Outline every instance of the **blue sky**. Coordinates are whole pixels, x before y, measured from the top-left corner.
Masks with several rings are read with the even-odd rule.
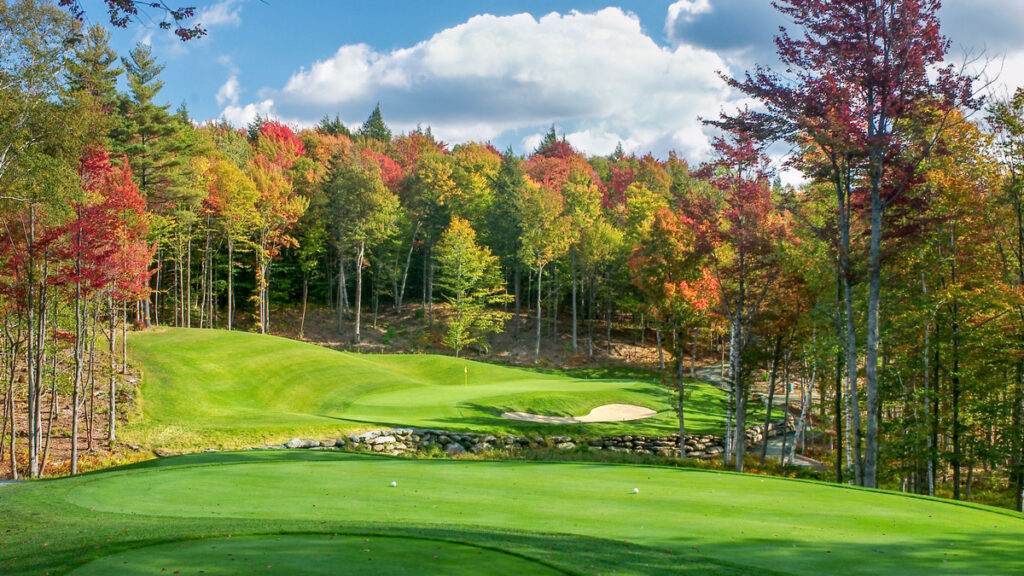
[[[438,137],[451,143],[477,139],[528,152],[553,123],[575,146],[590,154],[608,154],[620,141],[628,152],[665,154],[671,149],[694,162],[706,158],[709,136],[698,120],[743,103],[716,78],[717,70],[738,74],[756,63],[774,63],[772,38],[782,20],[765,0],[644,0],[635,2],[448,0],[443,2],[323,0],[194,0],[208,36],[183,44],[145,19],[113,34],[115,49],[124,56],[138,42],[150,43],[165,66],[162,99],[174,108],[184,101],[197,121],[221,118],[242,126],[258,112],[298,126],[313,124],[325,114],[338,114],[347,125],[358,127],[379,100],[387,123],[398,133],[429,124]],[[958,61],[964,50],[986,50],[990,72],[1003,71],[997,91],[1024,84],[1024,3],[1020,0],[946,0],[942,14],[945,32],[954,43],[950,58]],[[91,19],[103,22],[104,12],[100,0],[84,1]]]

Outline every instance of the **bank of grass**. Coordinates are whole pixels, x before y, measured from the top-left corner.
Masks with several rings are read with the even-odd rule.
[[[123,430],[124,441],[152,448],[191,449],[211,447],[234,448],[279,442],[297,436],[318,439],[372,428],[405,426],[501,434],[568,434],[586,436],[625,434],[669,434],[678,429],[672,390],[650,372],[594,368],[565,372],[517,368],[436,355],[371,355],[340,352],[288,339],[237,332],[190,329],[162,329],[132,334],[128,340],[131,357],[143,374],[138,413]],[[500,417],[504,411],[518,411],[561,416],[586,414],[597,406],[614,403],[636,404],[658,411],[652,418],[626,423],[555,425],[511,421]],[[687,430],[694,433],[720,433],[724,426],[725,394],[711,386],[690,380],[686,402]]]
[[[0,573],[14,574],[109,573],[135,574],[208,573],[287,573],[287,566],[308,566],[307,574],[333,573],[337,568],[325,555],[352,563],[373,562],[371,573],[430,573],[424,566],[444,556],[473,566],[475,574],[514,573],[618,574],[797,574],[885,574],[930,575],[1011,574],[1024,572],[1024,556],[1018,552],[1024,533],[1024,519],[1019,514],[977,506],[796,480],[657,466],[572,462],[417,460],[359,454],[303,451],[249,451],[168,458],[77,477],[0,488],[0,513],[6,520],[0,539]]]

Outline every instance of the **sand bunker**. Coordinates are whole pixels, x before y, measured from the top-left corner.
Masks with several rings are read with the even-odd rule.
[[[637,420],[657,415],[656,411],[640,406],[625,404],[611,404],[596,407],[586,416],[572,417],[547,416],[520,412],[507,412],[502,414],[502,418],[542,423],[561,424],[608,422],[619,422]]]

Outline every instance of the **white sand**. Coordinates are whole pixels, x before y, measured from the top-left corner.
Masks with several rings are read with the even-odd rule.
[[[585,416],[571,417],[548,416],[519,412],[507,412],[502,414],[502,418],[533,422],[557,424],[610,422],[619,422],[643,419],[656,415],[656,411],[640,406],[625,404],[610,404],[597,407]]]

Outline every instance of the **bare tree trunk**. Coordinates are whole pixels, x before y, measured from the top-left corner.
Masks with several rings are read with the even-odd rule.
[[[571,254],[570,261],[570,266],[572,289],[572,349],[574,354],[578,353],[578,324],[577,301],[577,284],[576,261],[575,251]],[[661,368],[664,369],[664,362],[662,357],[661,364]],[[661,353],[660,344],[659,346],[659,356]]]
[[[355,262],[356,270],[355,319],[353,340],[356,344],[360,343],[361,333],[361,308],[362,292],[363,262],[365,246],[365,241],[360,242]]]
[[[773,405],[778,365],[781,358],[781,336],[776,336],[773,348],[773,353],[771,361],[769,380],[769,386],[764,429],[763,438],[762,449],[760,457],[760,465],[764,466],[766,459],[769,436],[769,430]]]
[[[191,224],[187,232],[188,236],[186,242],[185,288],[185,300],[186,306],[184,311],[185,315],[185,326],[191,329],[191,320],[193,308],[191,288],[192,288],[191,269],[191,258],[192,254],[191,247],[192,243],[191,230]]]
[[[687,458],[685,439],[685,419],[684,412],[685,384],[683,374],[683,370],[684,358],[681,346],[677,352],[677,377],[678,409],[677,409],[679,424],[679,452],[681,460]],[[660,343],[660,328],[658,332]]]
[[[14,403],[15,361],[12,357],[12,365],[8,391],[7,402],[10,407],[11,416],[10,421],[9,459],[12,476],[12,479],[17,480],[18,476],[16,453],[16,425],[14,409]]]
[[[655,329],[656,343],[659,361],[659,369],[664,371],[665,367],[664,355],[661,337],[661,326],[660,321]],[[680,352],[680,358],[681,356],[681,350]]]
[[[879,416],[878,378],[879,316],[881,282],[880,278],[881,266],[880,248],[882,232],[882,209],[878,186],[872,186],[871,229],[869,255],[869,290],[867,316],[867,333],[865,359],[866,393],[866,436],[865,434],[863,486],[877,488],[877,469],[879,453],[879,438],[878,434]]]
[[[116,437],[116,362],[115,357],[117,332],[116,327],[117,317],[113,302],[113,297],[108,295],[109,321],[110,334],[109,345],[109,369],[110,371],[108,384],[109,404],[108,433],[108,439],[112,447]]]
[[[44,476],[48,461],[52,437],[53,425],[58,408],[58,393],[56,385],[57,381],[56,376],[56,355],[52,357],[53,369],[51,375],[51,399],[48,418],[46,435],[40,468],[40,476]]]
[[[309,276],[309,272],[303,272],[303,285],[302,308],[300,323],[299,333],[298,335],[300,340],[303,339],[304,333],[304,325],[306,316],[308,296]]]
[[[698,326],[694,328],[694,333],[693,346],[691,351],[690,374],[691,378],[696,378],[695,365],[698,348],[699,337],[700,327]]]
[[[87,429],[87,449],[90,453],[94,450],[95,412],[95,400],[96,392],[95,388],[96,372],[96,367],[97,363],[95,358],[98,327],[100,323],[100,313],[101,301],[97,298],[95,304],[95,309],[91,329],[88,368],[89,392],[88,396],[89,406],[89,415]]]
[[[734,409],[735,417],[735,425],[733,429],[733,440],[732,445],[735,456],[735,469],[738,473],[743,471],[746,439],[745,433],[746,411],[746,375],[743,370],[742,359],[743,341],[745,337],[742,322],[743,309],[741,304],[733,314],[731,334],[730,358],[735,405]]]
[[[428,326],[429,330],[433,331],[434,323],[433,298],[434,290],[434,270],[433,247],[431,244],[427,252],[428,256],[426,264],[427,264],[427,290]]]
[[[542,319],[542,305],[541,301],[542,289],[542,275],[544,266],[542,264],[538,269],[538,273],[537,278],[538,282],[537,286],[536,315],[537,326],[536,327],[536,337],[534,361],[535,364],[539,362],[539,357],[541,341]]]
[[[340,336],[343,332],[344,316],[346,306],[347,298],[345,291],[345,287],[346,281],[344,269],[344,251],[339,240],[338,255],[338,300],[337,323],[337,332]]]
[[[158,244],[157,253],[157,259],[155,275],[155,289],[153,295],[153,321],[154,325],[159,325],[159,297],[161,290],[161,286],[162,270],[163,266],[162,261],[162,248]]]
[[[233,328],[235,308],[235,298],[233,286],[234,270],[233,253],[234,255],[234,241],[229,233],[227,241],[228,245],[228,266],[227,289],[227,328],[230,332]]]
[[[805,378],[801,378],[801,412],[797,424],[793,444],[789,447],[788,458],[788,464],[793,465],[795,458],[796,438],[803,438],[806,432],[807,413],[810,402],[810,392],[813,388],[817,373],[817,363],[813,363],[809,384],[805,382]]]
[[[409,270],[411,265],[411,260],[415,245],[415,240],[421,227],[422,222],[418,220],[411,240],[402,277],[401,287],[396,296],[396,313],[401,313],[401,309],[404,298]]]
[[[517,343],[520,338],[521,316],[521,270],[519,264],[517,263],[514,268],[514,288],[515,312],[513,324],[514,330],[514,339]]]
[[[611,324],[612,320],[610,300],[607,296],[605,299],[605,312],[606,352],[610,356],[612,352],[611,331]]]
[[[791,350],[788,344],[784,357],[784,364],[783,368],[785,392],[784,399],[784,410],[783,437],[780,452],[780,461],[783,466],[787,465],[784,457],[787,449],[787,443],[789,430],[788,425],[790,414],[790,392],[791,388],[790,371]]]

